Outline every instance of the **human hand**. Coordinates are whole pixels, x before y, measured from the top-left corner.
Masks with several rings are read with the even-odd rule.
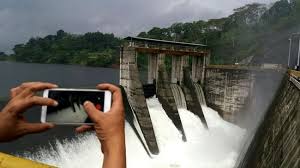
[[[31,123],[27,122],[23,114],[26,110],[34,106],[56,106],[57,102],[52,99],[40,97],[35,95],[36,92],[57,87],[57,85],[49,83],[35,82],[28,83],[24,83],[16,88],[11,89],[10,101],[8,103],[2,110],[0,113],[0,142],[6,142],[14,140],[27,134],[43,132],[55,126],[49,123]]]
[[[125,116],[123,103],[121,91],[118,87],[110,84],[99,84],[96,89],[104,90],[108,90],[112,92],[112,105],[111,109],[107,112],[105,113],[101,111],[97,110],[93,103],[89,101],[84,102],[84,107],[87,113],[90,118],[94,123],[94,126],[86,125],[81,126],[77,128],[76,127],[76,132],[80,133],[83,132],[93,129],[95,129],[98,138],[103,146],[106,143],[112,142],[115,139],[120,139],[120,135],[122,137],[124,133]]]
[[[76,128],[76,132],[80,133],[89,130],[94,129],[98,138],[101,143],[101,149],[104,154],[104,162],[103,167],[112,167],[117,168],[122,167],[126,167],[125,140],[125,116],[124,107],[123,103],[121,90],[116,86],[109,84],[101,84],[96,87],[101,90],[108,90],[112,92],[112,107],[108,112],[104,113],[96,109],[93,103],[88,101],[84,103],[85,110],[90,118],[94,122],[94,126],[84,125]]]

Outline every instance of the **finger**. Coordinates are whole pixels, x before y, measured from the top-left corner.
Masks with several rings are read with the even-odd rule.
[[[15,97],[17,95],[27,88],[34,84],[38,83],[42,83],[40,82],[26,82],[24,83],[23,83],[20,85],[16,87],[11,89],[11,98]]]
[[[26,99],[27,98],[25,98],[18,100],[10,101],[7,106],[3,109],[3,111],[7,111],[11,113],[16,114],[16,115],[23,112],[29,108],[30,108],[37,105],[40,106],[57,106],[58,104],[58,102],[54,100],[49,98],[46,98],[35,96],[31,97]]]
[[[43,85],[47,87],[52,88],[59,87],[55,84],[46,82],[27,82],[22,84],[17,88],[20,88],[24,90],[24,89],[34,87]]]
[[[48,130],[54,127],[54,124],[48,123],[25,123],[22,125],[23,129],[23,134],[27,134],[40,133]]]
[[[24,90],[31,85],[35,83],[38,83],[36,82],[26,82],[28,83],[24,83],[19,86],[16,87],[11,89],[10,91],[11,95],[11,98],[13,98],[19,94]]]
[[[20,113],[21,111],[21,113],[27,109],[32,107],[35,106],[54,106],[54,107],[58,105],[58,102],[54,100],[49,98],[46,98],[35,96],[32,97],[24,101],[17,105],[16,104],[15,113]]]
[[[24,83],[20,86],[22,89],[22,93],[19,93],[23,95],[21,96],[24,96],[34,93],[38,91],[40,91],[48,89],[56,88],[59,87],[55,84],[50,83],[36,82],[32,82],[28,83]]]
[[[88,101],[87,101],[85,102],[84,103],[84,108],[86,112],[92,121],[95,122],[99,121],[99,119],[100,119],[103,112],[102,112],[97,109],[96,108],[92,102]]]
[[[22,83],[22,84],[16,87],[11,89],[10,92],[11,90],[11,98],[13,98],[19,94],[24,90],[31,85],[35,83],[41,83],[39,82],[25,82],[27,83]]]
[[[112,97],[113,95],[112,100],[113,98],[112,104],[112,108],[116,107],[123,106],[122,94],[120,88],[114,85],[110,84],[99,84],[97,87],[98,89],[103,90],[108,90],[112,92]]]
[[[79,127],[78,127],[75,129],[76,133],[82,133],[88,131],[90,131],[94,129],[93,126],[87,125],[83,125]]]
[[[46,106],[57,106],[58,104],[58,102],[50,98],[46,98],[37,96],[32,96],[34,97],[29,98],[29,104],[33,105]]]
[[[18,87],[14,88],[13,87],[10,91],[10,97],[11,99],[15,97],[20,91],[20,88]]]

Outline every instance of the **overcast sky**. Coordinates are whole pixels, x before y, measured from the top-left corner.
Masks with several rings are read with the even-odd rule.
[[[205,20],[213,18],[218,18],[230,15],[235,8],[239,7],[252,2],[269,3],[277,0],[0,0],[0,51],[10,51],[15,44],[26,42],[30,37],[43,36],[50,34],[54,34],[57,30],[62,29],[67,32],[78,33],[92,32],[97,31],[114,33],[118,36],[136,35],[139,32],[148,30],[155,26],[162,27],[170,26],[173,22],[183,22],[201,20]]]

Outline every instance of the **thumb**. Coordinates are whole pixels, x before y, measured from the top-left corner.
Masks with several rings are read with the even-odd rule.
[[[89,101],[85,101],[84,104],[84,108],[86,112],[92,121],[95,122],[99,120],[101,112],[95,107],[93,103]]]
[[[54,125],[49,123],[24,123],[23,128],[24,126],[24,133],[27,134],[38,133],[43,132],[54,127]]]

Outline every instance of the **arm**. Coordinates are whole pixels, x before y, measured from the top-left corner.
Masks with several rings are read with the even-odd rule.
[[[9,102],[3,109],[0,113],[0,142],[6,142],[14,140],[27,134],[43,132],[55,126],[53,124],[43,123],[31,123],[27,122],[23,114],[26,110],[34,106],[44,106],[42,105],[51,106],[56,106],[57,102],[51,99],[37,96],[34,94],[38,91],[57,87],[56,85],[48,83],[34,82],[29,83],[25,83],[18,87],[11,89],[11,98]]]
[[[94,127],[89,126],[85,125],[77,128],[76,131],[79,132],[84,132],[93,128],[95,129],[98,138],[101,144],[101,149],[104,155],[103,168],[126,168],[126,161],[125,138],[125,129],[124,131],[125,123],[125,116],[123,103],[122,96],[121,92],[119,88],[113,85],[109,84],[102,84],[97,86],[98,89],[105,90],[110,90],[112,93],[112,106],[110,111],[105,113],[98,111],[92,103],[88,101],[84,103],[84,107],[87,113],[91,119],[94,123]]]

